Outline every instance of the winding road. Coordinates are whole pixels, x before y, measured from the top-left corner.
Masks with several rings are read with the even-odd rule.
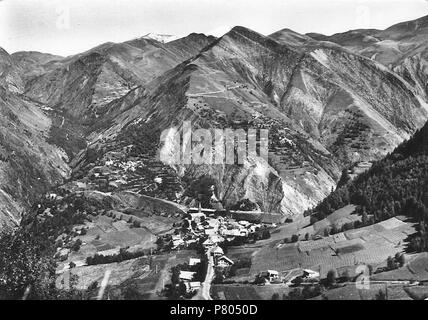
[[[208,261],[207,272],[204,282],[201,284],[201,288],[199,289],[197,294],[191,299],[194,300],[212,300],[211,296],[210,295],[211,284],[213,280],[215,274],[214,271],[214,261],[213,257],[211,253],[213,249],[209,249],[206,253]]]

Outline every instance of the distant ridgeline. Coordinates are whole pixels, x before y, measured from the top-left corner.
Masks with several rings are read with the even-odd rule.
[[[355,179],[334,191],[318,205],[314,209],[306,211],[304,215],[312,215],[311,221],[321,220],[336,210],[348,204],[354,204],[359,206],[357,212],[363,215],[363,221],[367,219],[368,215],[372,215],[373,222],[378,222],[399,215],[404,215],[415,219],[420,222],[419,234],[413,237],[412,242],[413,249],[420,251],[428,251],[428,238],[425,231],[428,221],[428,122],[422,129],[418,130],[411,139],[402,143],[390,154],[373,165],[371,169],[361,174]]]

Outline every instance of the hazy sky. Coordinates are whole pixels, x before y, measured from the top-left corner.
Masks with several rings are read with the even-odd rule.
[[[78,53],[108,41],[119,42],[142,36],[150,32],[178,35],[186,35],[192,32],[198,32],[220,36],[236,25],[244,26],[264,34],[269,34],[286,27],[301,33],[314,32],[329,34],[360,28],[376,28],[383,29],[396,23],[417,18],[428,14],[428,0],[60,0],[0,0],[0,45],[10,53],[23,50],[32,50],[63,55]]]

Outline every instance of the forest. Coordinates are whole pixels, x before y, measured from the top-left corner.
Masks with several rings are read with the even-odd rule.
[[[372,168],[352,180],[347,177],[347,170],[344,170],[339,187],[314,208],[305,212],[305,216],[310,214],[312,223],[323,219],[336,210],[350,204],[358,205],[357,212],[363,216],[363,222],[367,224],[370,219],[374,223],[382,221],[398,215],[404,215],[414,219],[419,222],[419,233],[410,238],[410,249],[420,252],[428,250],[428,237],[426,232],[428,220],[428,122],[424,127],[417,131],[411,139],[405,141],[383,159],[373,164]]]

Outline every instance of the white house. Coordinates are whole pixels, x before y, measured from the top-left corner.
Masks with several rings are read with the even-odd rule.
[[[239,230],[240,236],[245,237],[249,235],[249,231],[247,229],[243,228],[242,228]]]
[[[185,282],[187,292],[193,292],[197,290],[201,287],[201,283],[196,281]]]
[[[195,212],[197,213],[190,213],[191,216],[191,220],[197,222],[195,223],[200,223],[202,221],[206,219],[206,215],[204,213],[200,212]]]
[[[212,255],[213,253],[214,257],[223,256],[224,254],[224,252],[222,248],[218,246],[212,251]]]
[[[180,238],[181,239],[174,240],[172,241],[173,247],[174,248],[176,248],[184,244],[184,240]]]
[[[234,264],[234,262],[230,259],[224,255],[219,257],[216,260],[216,266],[219,267],[228,267]]]
[[[216,244],[226,241],[225,240],[223,237],[216,234],[212,235],[211,234],[210,239],[211,241]]]
[[[182,237],[178,234],[176,235],[172,235],[172,239],[173,241],[178,240],[182,239],[180,238]]]
[[[258,276],[266,279],[270,282],[279,278],[279,274],[278,271],[272,270],[268,270],[261,272]]]
[[[302,278],[307,279],[318,279],[320,276],[319,272],[314,271],[309,269],[305,269],[304,271],[303,269],[303,274]]]
[[[189,281],[193,280],[194,276],[196,273],[197,272],[184,271],[180,271],[179,278],[180,280],[185,281]]]
[[[220,221],[216,219],[210,219],[208,220],[207,221],[209,226],[214,227],[212,228],[217,228],[217,230],[220,223]]]
[[[216,230],[213,228],[208,228],[204,230],[205,234],[206,235],[210,235],[208,236],[213,235],[217,234],[216,233]]]
[[[239,224],[245,227],[249,226],[250,224],[250,222],[243,220],[242,220],[238,222]]]
[[[209,249],[213,247],[216,244],[210,239],[208,239],[204,241],[203,244],[202,244],[205,249]]]
[[[227,229],[223,229],[221,232],[222,235],[230,237],[234,237],[241,236],[240,230],[238,229],[233,229],[229,230]]]
[[[201,263],[201,259],[197,258],[190,258],[189,261],[189,266],[193,266],[198,264]]]

